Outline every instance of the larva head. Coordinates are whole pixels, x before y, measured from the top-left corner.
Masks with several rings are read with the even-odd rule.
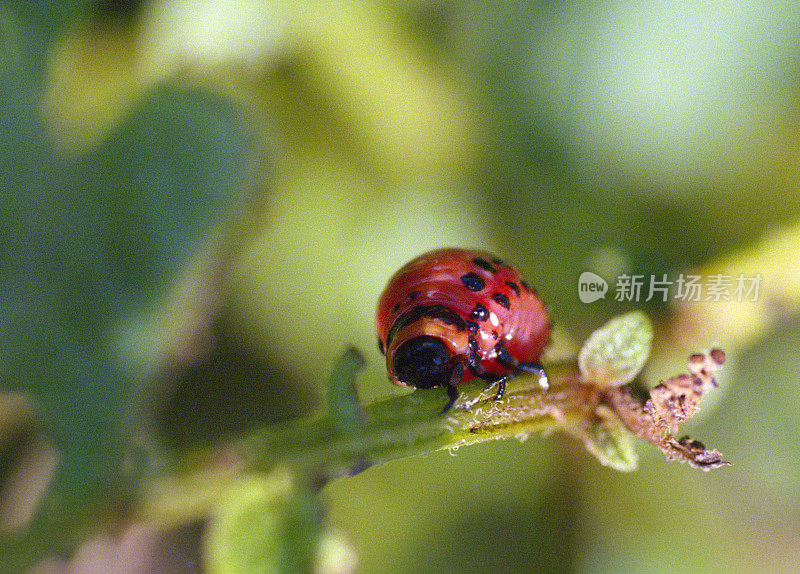
[[[443,386],[448,382],[452,355],[441,339],[423,335],[409,339],[401,344],[395,352],[392,361],[392,370],[398,381],[410,386],[418,388],[427,388]]]
[[[464,354],[468,349],[468,341],[466,335],[456,327],[438,318],[423,316],[399,328],[393,335],[386,350],[387,370],[390,378],[395,384],[420,388],[428,388],[448,385],[454,363],[462,361]]]

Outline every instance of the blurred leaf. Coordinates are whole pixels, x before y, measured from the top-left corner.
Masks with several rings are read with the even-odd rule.
[[[30,74],[29,80],[33,83],[38,83],[42,79],[44,72],[44,63],[52,43],[56,41],[63,32],[82,12],[93,0],[65,0],[61,2],[31,2],[27,0],[5,0],[0,7],[0,20],[15,21],[20,25],[19,30],[24,30],[23,35],[17,37],[24,47],[22,55]],[[5,36],[0,43],[7,42]]]
[[[85,23],[72,29],[60,42],[51,55],[48,66],[47,89],[43,105],[50,128],[57,142],[73,153],[85,152],[107,136],[125,120],[155,82],[157,78],[143,78],[138,65],[137,39],[134,29],[108,25],[100,26],[95,21],[93,26]]]
[[[718,275],[731,281],[730,300],[679,301],[677,307],[676,325],[672,332],[677,335],[673,345],[690,346],[707,344],[708,341],[717,341],[731,352],[750,347],[773,328],[785,321],[787,316],[800,312],[800,276],[795,257],[800,250],[800,219],[788,225],[773,230],[758,241],[742,247],[698,269],[697,273],[705,277]],[[720,312],[720,304],[725,304],[724,312]],[[742,291],[735,291],[741,285]]]
[[[170,0],[150,3],[142,11],[135,26],[125,18],[87,18],[75,25],[63,36],[49,55],[44,106],[47,120],[56,140],[71,153],[83,153],[110,135],[135,109],[154,86],[170,79],[185,78],[209,90],[239,98],[242,79],[252,79],[279,56],[287,41],[286,7],[280,2],[241,1],[207,2]],[[122,14],[129,6],[105,6]],[[233,66],[237,66],[237,74],[230,73]]]
[[[305,59],[304,71],[324,100],[332,101],[335,118],[346,125],[347,147],[386,173],[417,178],[422,174],[444,175],[468,169],[473,163],[481,141],[473,106],[465,95],[462,74],[447,72],[422,49],[416,38],[409,37],[393,17],[372,2],[355,2],[344,5],[295,3],[299,18],[298,42]],[[308,110],[312,116],[319,112]]]
[[[632,435],[617,416],[609,408],[597,408],[598,419],[596,423],[587,427],[584,434],[579,435],[587,450],[593,454],[601,464],[622,472],[631,472],[637,469],[638,457],[634,448]]]
[[[0,567],[15,570],[48,552],[71,546],[97,526],[97,507],[120,505],[118,498],[126,496],[135,467],[124,471],[124,412],[142,366],[120,361],[120,333],[134,316],[154,310],[181,265],[196,251],[233,196],[240,195],[248,142],[231,109],[204,94],[166,87],[154,93],[106,144],[76,162],[60,158],[46,136],[39,114],[40,91],[20,76],[1,88],[14,95],[0,103],[0,163],[5,174],[0,211],[0,304],[5,311],[0,318],[0,366],[3,388],[28,393],[62,459],[54,482],[30,528],[29,538],[1,541]],[[145,349],[150,343],[143,338],[138,344]]]
[[[213,513],[207,536],[206,555],[208,571],[213,574],[248,574],[260,572],[291,573],[300,572],[311,572],[317,559],[321,527],[318,503],[311,495],[297,488],[291,475],[284,469],[278,469],[266,478],[251,477],[245,478],[230,486]]]
[[[54,479],[61,457],[50,441],[37,429],[28,428],[20,435],[13,437],[13,444],[1,445],[12,448],[0,450],[0,460],[2,492],[0,499],[0,535],[10,535],[19,532],[30,522],[48,488]]]
[[[174,277],[178,267],[201,247],[208,233],[227,211],[232,199],[242,197],[251,142],[249,134],[235,108],[204,91],[163,84],[148,95],[128,121],[115,132],[114,137],[77,162],[74,185],[87,186],[97,196],[99,221],[104,241],[103,248],[111,252],[116,268],[110,278],[121,282],[110,285],[112,293],[126,297],[136,294],[137,304],[151,303]],[[117,300],[115,306],[128,306],[130,301]]]
[[[19,433],[23,432],[34,424],[35,418],[34,410],[28,398],[24,395],[16,393],[4,393],[0,392],[0,449],[13,439]]]
[[[347,435],[355,432],[364,425],[364,417],[358,397],[355,382],[356,375],[364,366],[364,359],[360,352],[353,347],[349,347],[337,361],[329,379],[328,413],[332,423],[340,433]]]
[[[586,380],[601,387],[616,387],[629,383],[640,372],[649,355],[653,332],[651,323],[644,313],[637,311],[612,319],[592,334],[581,349],[578,359],[581,372]]]
[[[165,78],[177,72],[189,70],[202,76],[235,66],[240,74],[258,73],[284,54],[284,50],[291,39],[289,21],[295,8],[292,2],[281,0],[165,0],[158,2],[151,2],[144,11],[141,26],[139,72],[150,78]]]
[[[326,528],[322,535],[319,545],[319,556],[315,570],[315,574],[350,574],[356,571],[356,566],[358,561],[358,557],[346,538],[337,531]]]

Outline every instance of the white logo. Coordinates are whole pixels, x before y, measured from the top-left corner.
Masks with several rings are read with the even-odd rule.
[[[608,290],[608,284],[603,278],[596,274],[585,270],[579,277],[578,286],[578,296],[581,302],[586,304],[594,302],[604,297]]]

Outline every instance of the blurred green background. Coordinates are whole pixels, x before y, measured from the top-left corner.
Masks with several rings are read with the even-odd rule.
[[[15,477],[38,475],[19,466],[38,432],[57,450],[59,467],[12,565],[80,543],[104,497],[129,490],[149,469],[147,452],[172,453],[253,427],[316,411],[331,364],[346,344],[357,344],[369,361],[358,390],[366,403],[404,391],[390,386],[374,340],[374,306],[393,270],[428,248],[451,245],[488,249],[517,264],[548,304],[565,352],[616,312],[642,307],[659,325],[651,372],[652,382],[683,370],[688,352],[720,344],[730,355],[720,386],[687,431],[725,454],[734,465],[708,474],[664,461],[661,453],[643,446],[639,471],[624,475],[600,466],[574,442],[561,436],[485,445],[387,464],[330,484],[322,491],[328,521],[352,546],[360,572],[800,572],[798,393],[800,281],[800,10],[792,2],[459,2],[410,0],[340,3],[242,0],[4,1],[0,6],[0,274],[0,475],[7,497]],[[577,297],[577,277],[587,269],[612,280],[620,274],[763,274],[758,302],[713,302],[703,305],[604,300],[586,306]],[[17,536],[7,498],[0,510],[0,531]]]

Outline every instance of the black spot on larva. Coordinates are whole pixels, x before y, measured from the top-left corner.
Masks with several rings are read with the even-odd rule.
[[[477,322],[470,321],[466,321],[467,329],[470,333],[477,333],[480,327]]]
[[[382,341],[379,336],[379,338],[377,340],[378,348],[381,354],[385,354],[385,349]]]
[[[473,259],[473,263],[477,266],[491,273],[496,273],[496,268],[483,258],[479,257]]]
[[[492,331],[492,336],[494,340],[497,340],[499,337],[498,332],[496,331]]]
[[[409,300],[413,300],[417,298],[420,294],[420,291],[413,291],[408,294],[408,298]]]
[[[473,337],[469,337],[468,342],[469,340],[469,347],[472,352],[477,352],[479,348],[477,340]]]
[[[504,261],[499,258],[493,258],[492,261],[495,264],[499,266],[506,266],[504,262]]]
[[[501,293],[497,292],[492,294],[492,299],[497,303],[507,309],[511,308],[510,307],[510,302],[507,296]]]
[[[460,280],[461,280],[465,287],[471,291],[476,292],[480,291],[485,288],[485,283],[483,279],[473,272],[471,272],[461,276]]]
[[[399,304],[395,304],[392,309],[392,312],[398,312],[400,307]]]
[[[515,293],[517,297],[519,297],[521,292],[519,286],[515,283],[511,281],[506,281],[505,284],[511,288]]]
[[[482,304],[478,303],[471,312],[471,318],[477,321],[483,321],[487,319],[489,315],[488,309],[484,306]]]

